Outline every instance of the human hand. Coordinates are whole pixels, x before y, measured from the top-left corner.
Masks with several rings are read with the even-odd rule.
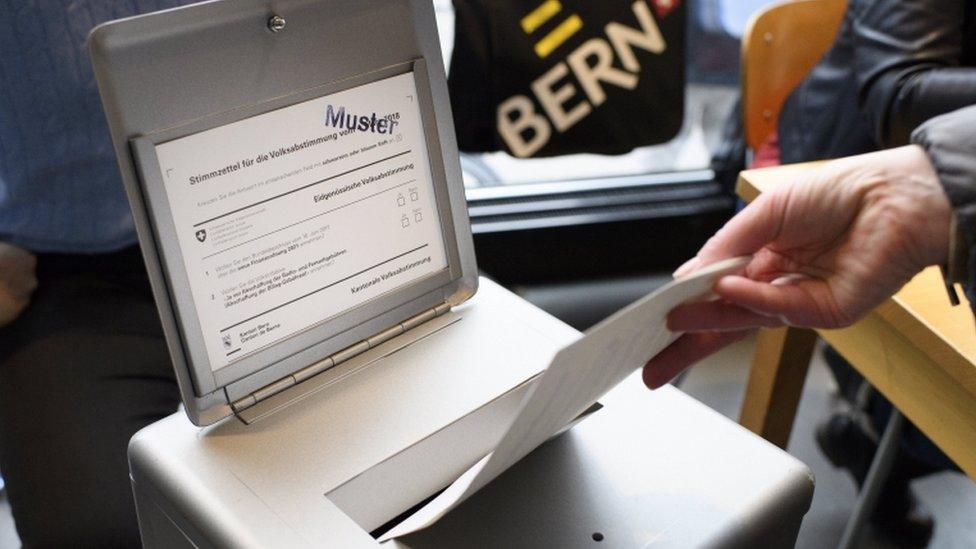
[[[742,276],[725,276],[713,287],[720,300],[679,306],[668,315],[669,330],[686,333],[645,365],[643,375],[645,383],[653,389],[662,386],[688,366],[747,335],[753,328],[788,326],[819,328],[841,328],[853,323],[899,289],[924,267],[946,261],[952,209],[925,151],[915,145],[838,160],[763,194],[716,233],[694,258],[676,271],[675,277],[691,274],[698,268],[732,256],[754,255]]]
[[[30,298],[37,285],[37,280],[35,276],[36,258],[30,253],[18,247],[0,242],[0,327],[7,325],[17,318],[29,303]]]

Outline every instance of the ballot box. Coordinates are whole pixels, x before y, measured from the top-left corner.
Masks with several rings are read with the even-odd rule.
[[[475,383],[448,377],[441,396],[421,377],[428,363],[445,359],[455,371],[465,366],[449,360],[455,349],[441,346],[432,337],[368,366],[356,365],[359,389],[332,385],[309,397],[291,413],[245,425],[234,419],[200,430],[180,412],[139,432],[131,443],[130,463],[141,528],[147,547],[377,547],[372,532],[442,488],[487,450],[517,406],[507,396],[480,410],[482,377]],[[791,547],[812,496],[813,482],[808,469],[794,458],[670,386],[650,393],[635,375],[601,399],[603,406],[542,446],[428,529],[383,545],[411,547]],[[513,326],[495,341],[467,341],[476,351],[524,338],[515,354],[542,355],[575,338],[575,331],[490,282],[483,280],[477,295],[445,318],[450,327],[441,336],[463,340],[482,323],[501,324],[491,311],[507,310]],[[370,398],[376,408],[364,413],[358,398]],[[426,425],[429,436],[408,433],[418,425]],[[369,386],[386,396],[360,394]]]
[[[730,259],[667,285],[581,334],[478,275],[432,4],[424,0],[219,0],[103,24],[89,37],[93,65],[179,388],[183,410],[139,432],[129,444],[130,467],[143,541],[149,547],[555,546],[604,545],[743,546],[792,544],[811,497],[812,481],[806,466],[670,388],[651,394],[627,377],[679,335],[666,329],[665,313],[682,302],[708,298],[716,278],[742,268],[748,258]],[[629,47],[640,48],[655,22],[645,18],[628,33]]]

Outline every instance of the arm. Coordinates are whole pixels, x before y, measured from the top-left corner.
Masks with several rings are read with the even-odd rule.
[[[721,259],[752,254],[745,276],[724,276],[713,288],[721,300],[678,306],[668,316],[671,331],[687,332],[644,366],[644,381],[649,387],[658,388],[690,365],[744,336],[750,328],[786,326],[838,328],[850,325],[895,292],[923,267],[946,262],[962,264],[959,276],[976,311],[976,105],[929,120],[912,135],[913,145],[835,161],[761,195],[713,236],[692,260],[675,272],[678,277]]]
[[[953,229],[950,235],[948,270],[948,283],[963,283],[972,308],[976,311],[976,130],[976,105],[928,121],[912,134],[912,141],[922,146],[927,152],[953,210]]]
[[[959,66],[963,48],[966,2],[962,0],[880,0],[869,2],[854,1],[855,13],[853,35],[860,104],[878,143],[887,148],[906,144],[913,129],[930,118],[976,103],[976,68]]]

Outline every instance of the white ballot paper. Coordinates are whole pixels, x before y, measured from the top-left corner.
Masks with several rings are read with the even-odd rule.
[[[310,100],[157,145],[156,152],[195,310],[180,313],[198,321],[211,368],[215,371],[374,299],[448,269],[448,265],[414,75],[409,72]]]
[[[705,268],[687,277],[676,280],[618,312],[586,332],[579,340],[557,352],[547,368],[526,395],[519,412],[493,451],[467,471],[436,498],[380,538],[381,542],[406,535],[431,525],[570,423],[606,393],[674,341],[681,334],[668,331],[665,319],[669,311],[680,304],[712,297],[712,287],[719,277],[741,271],[751,258],[745,257],[723,261]]]

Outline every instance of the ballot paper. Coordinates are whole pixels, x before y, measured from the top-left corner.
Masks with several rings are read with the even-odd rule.
[[[155,148],[166,195],[165,209],[170,210],[194,308],[180,313],[198,323],[211,369],[216,371],[377,298],[447,270],[448,258],[435,192],[414,72],[375,81],[159,144]]]
[[[586,332],[580,339],[557,352],[547,368],[526,395],[519,412],[492,452],[467,471],[436,498],[380,538],[381,542],[415,532],[431,525],[563,428],[619,383],[674,341],[680,334],[669,331],[666,326],[666,315],[678,304],[710,298],[715,281],[722,276],[735,273],[743,269],[751,258],[745,257],[719,262],[686,277],[676,280],[618,312]]]

